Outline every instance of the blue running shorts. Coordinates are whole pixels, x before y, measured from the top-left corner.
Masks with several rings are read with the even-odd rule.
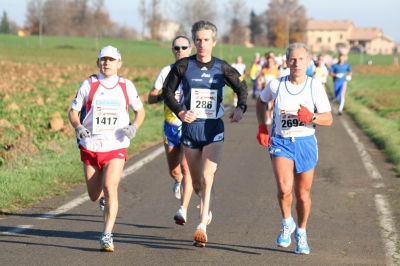
[[[219,118],[220,119],[199,119],[191,123],[183,123],[182,128],[182,136],[181,140],[183,145],[191,149],[203,149],[203,147],[215,142],[224,141],[224,125],[223,121]]]
[[[180,146],[181,142],[181,130],[182,126],[178,126],[168,123],[170,122],[164,121],[164,143],[168,145],[169,146],[175,147]]]
[[[294,164],[296,173],[301,173],[306,172],[312,170],[316,166],[318,159],[318,150],[317,141],[314,134],[310,136],[303,137],[283,138],[280,136],[276,136],[271,138],[271,144],[269,149],[271,156],[280,157],[284,157],[294,161]]]

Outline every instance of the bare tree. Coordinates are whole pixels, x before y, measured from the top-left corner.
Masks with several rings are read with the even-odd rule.
[[[90,19],[88,15],[88,4],[89,0],[73,0],[72,3],[74,10],[72,19],[73,25],[78,36],[86,36],[85,32],[87,31],[87,26],[90,25]]]
[[[269,4],[269,8],[266,12],[266,23],[268,31],[268,39],[269,43],[275,46],[280,47],[284,47],[293,42],[302,42],[306,26],[307,21],[306,10],[303,5],[299,5],[298,0],[271,0]]]
[[[185,29],[183,32],[190,32],[192,25],[196,22],[200,20],[207,20],[215,24],[216,24],[216,20],[218,15],[218,5],[216,0],[175,0],[176,6],[175,14],[178,20]]]
[[[34,34],[39,34],[40,29],[40,23],[42,8],[42,0],[30,0],[27,4],[27,12],[26,16],[25,29],[31,33]]]
[[[134,39],[138,38],[138,34],[136,30],[133,28],[128,27],[124,25],[122,26],[115,24],[113,29],[112,32],[113,32],[112,36],[115,37],[129,39]]]
[[[52,35],[59,36],[68,35],[67,30],[71,28],[69,22],[71,18],[71,12],[66,12],[69,8],[69,3],[65,0],[49,0],[44,3],[43,10],[43,21],[45,28],[43,33],[47,35]]]
[[[228,32],[229,39],[229,43],[236,44],[243,44],[248,41],[250,36],[248,26],[248,11],[246,6],[246,2],[243,0],[230,0],[227,6],[226,14],[225,18],[227,19],[227,25],[230,25],[229,34]]]
[[[139,15],[142,19],[141,37],[142,38],[144,38],[146,26],[147,24],[148,14],[147,1],[145,0],[140,0],[140,4],[138,9],[139,13]]]
[[[104,0],[92,0],[94,4],[93,7],[92,14],[93,12],[92,19],[92,25],[95,31],[95,35],[98,37],[108,36],[112,35],[112,30],[114,26],[110,19],[110,17],[108,13],[105,9],[104,2]]]
[[[128,30],[134,32],[134,30],[116,25],[110,19],[109,14],[105,8],[104,4],[104,0],[46,0],[42,6],[42,0],[29,0],[27,7],[27,19],[25,29],[32,34],[39,34],[40,24],[43,24],[43,33],[48,35],[63,36],[89,36],[94,38],[97,46],[99,37],[128,36],[136,36],[136,33],[132,34],[128,34]]]
[[[159,38],[159,31],[162,20],[162,16],[160,10],[160,0],[151,0],[148,19],[147,24],[150,30],[150,38],[156,40]]]

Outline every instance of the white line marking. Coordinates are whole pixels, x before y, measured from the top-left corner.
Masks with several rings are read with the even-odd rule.
[[[340,120],[347,132],[353,140],[360,155],[369,176],[373,179],[382,179],[381,175],[375,166],[371,157],[365,148],[364,144],[360,142],[358,138],[354,132],[352,131],[347,123],[344,119],[340,119]]]
[[[139,161],[127,168],[123,171],[121,179],[125,178],[128,175],[138,170],[143,166],[153,160],[162,153],[164,152],[164,146],[162,146],[156,150],[141,160]]]
[[[378,213],[381,228],[381,234],[383,238],[385,247],[386,259],[386,265],[396,265],[393,260],[398,260],[400,257],[396,250],[398,239],[395,228],[394,219],[390,207],[389,203],[386,196],[377,194],[375,197],[375,202]]]
[[[3,232],[1,233],[8,235],[12,235],[17,234],[23,231],[32,227],[34,225],[20,225],[14,228],[9,230],[9,231]]]
[[[89,200],[89,196],[85,193],[73,200],[64,205],[61,206],[55,210],[47,213],[38,217],[37,219],[47,219],[52,218],[66,212],[75,207],[80,205],[86,201]],[[143,166],[153,160],[164,151],[164,147],[162,146],[147,156],[124,170],[122,174],[121,179],[122,179],[138,170]]]
[[[55,210],[53,211],[51,211],[36,218],[37,219],[43,219],[41,220],[52,218],[70,210],[71,209],[80,205],[85,202],[89,200],[89,197],[86,192],[85,194],[83,194],[77,198],[61,206]]]
[[[381,195],[377,194],[375,197],[375,202],[377,210],[381,228],[381,234],[383,238],[383,242],[385,246],[386,260],[386,265],[398,265],[394,262],[400,259],[400,255],[396,251],[397,243],[399,238],[397,233],[395,229],[395,223],[394,218],[391,211],[389,203],[386,196]],[[344,119],[340,118],[340,120],[347,132],[350,136],[356,145],[358,151],[369,176],[375,181],[382,180],[382,176],[378,170],[375,166],[371,157],[365,148],[365,146],[359,140],[355,133],[351,129],[348,124]],[[382,188],[386,185],[382,182],[378,183],[373,183],[371,184],[377,188]]]

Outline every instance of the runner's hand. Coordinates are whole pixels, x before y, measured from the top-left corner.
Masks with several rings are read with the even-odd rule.
[[[83,126],[84,125],[81,125],[76,128],[75,127],[75,132],[77,139],[90,138],[91,136],[91,135],[90,131]]]
[[[182,122],[190,123],[196,120],[197,119],[197,115],[193,110],[189,110],[187,111],[181,111],[178,115]]]
[[[123,128],[123,131],[126,137],[130,138],[128,139],[133,139],[135,137],[137,130],[136,126],[132,125],[128,125]]]
[[[243,115],[243,110],[240,108],[235,108],[234,110],[229,116],[230,123],[234,122],[238,122],[242,119]]]
[[[268,147],[269,141],[269,133],[266,125],[265,124],[263,125],[259,125],[259,129],[258,133],[256,137],[261,145]]]
[[[300,103],[300,108],[297,113],[298,117],[300,121],[306,124],[312,121],[313,115],[313,113],[309,111],[307,107],[306,107],[301,104]]]

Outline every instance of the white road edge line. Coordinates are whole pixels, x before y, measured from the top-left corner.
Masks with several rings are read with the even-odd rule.
[[[384,240],[385,249],[386,257],[386,265],[397,265],[393,260],[399,260],[400,256],[396,251],[398,239],[397,236],[393,217],[388,200],[386,196],[377,194],[375,197],[375,201],[376,207],[378,211],[379,216],[379,220],[381,228],[381,234]]]
[[[74,208],[75,207],[80,205],[86,201],[89,200],[89,196],[85,193],[83,194],[77,198],[61,206],[55,210],[42,215],[36,218],[37,219],[47,219],[52,218],[68,211]],[[138,170],[143,166],[153,160],[164,151],[164,147],[162,145],[161,147],[157,149],[144,158],[135,163],[123,171],[121,179],[122,179]]]
[[[32,227],[34,225],[20,225],[16,227],[4,232],[2,232],[2,234],[11,235],[17,234],[23,231]]]
[[[399,239],[395,229],[395,222],[390,207],[387,197],[377,194],[375,197],[375,202],[377,210],[381,228],[381,233],[385,247],[386,259],[386,265],[397,265],[394,261],[399,259],[400,257],[396,250],[398,239]],[[382,181],[382,177],[379,171],[375,166],[371,157],[365,148],[364,144],[360,142],[358,138],[344,119],[340,118],[342,124],[356,145],[357,148],[367,172],[371,179]],[[385,187],[384,182],[380,182],[374,185],[376,188],[381,187]]]
[[[340,119],[343,125],[347,132],[350,136],[355,144],[360,155],[364,165],[369,175],[372,179],[382,179],[382,177],[380,173],[376,167],[375,166],[371,157],[365,148],[364,144],[361,142],[359,140],[355,133],[351,130],[348,124],[344,119]]]

